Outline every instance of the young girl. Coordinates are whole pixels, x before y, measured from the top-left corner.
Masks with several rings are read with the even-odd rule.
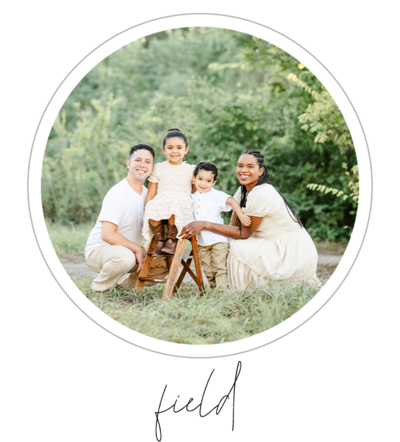
[[[177,241],[183,227],[194,220],[193,211],[193,203],[191,197],[193,171],[196,166],[187,164],[183,159],[189,149],[187,136],[177,127],[168,130],[162,141],[162,149],[168,161],[156,164],[152,173],[149,178],[149,186],[145,204],[144,221],[142,234],[146,240],[150,240],[150,227],[154,233],[156,240],[155,248],[152,254],[157,255],[163,253],[174,254]],[[167,224],[167,233],[165,236],[165,224]]]

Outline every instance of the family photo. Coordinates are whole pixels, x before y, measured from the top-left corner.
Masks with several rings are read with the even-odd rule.
[[[335,270],[350,240],[357,212],[359,189],[357,158],[350,132],[338,106],[318,78],[299,60],[268,42],[247,34],[220,28],[180,28],[149,35],[114,52],[92,69],[77,85],[60,110],[49,137],[42,167],[42,206],[48,232],[58,258],[82,294],[106,314],[126,327],[154,338],[182,344],[203,345],[231,342],[264,332],[292,316],[315,297]]]

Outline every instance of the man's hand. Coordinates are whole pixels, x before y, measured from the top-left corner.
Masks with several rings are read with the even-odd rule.
[[[143,266],[145,258],[143,255],[142,249],[138,250],[140,251],[134,252],[137,262],[138,267],[135,273],[139,273],[141,270]]]
[[[144,262],[144,258],[142,249],[139,245],[132,242],[128,240],[117,231],[118,226],[110,222],[102,221],[102,240],[109,243],[111,245],[118,245],[123,246],[127,248],[132,251],[135,255],[138,268],[134,273],[139,273],[143,266]]]

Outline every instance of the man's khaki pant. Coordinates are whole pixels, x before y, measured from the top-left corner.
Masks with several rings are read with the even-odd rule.
[[[222,242],[206,246],[199,246],[199,255],[202,268],[208,280],[211,287],[213,288],[217,287],[224,290],[227,289],[228,284],[227,269],[226,262],[227,264],[228,247],[229,249],[228,243]]]
[[[134,273],[137,268],[136,258],[134,253],[125,247],[116,245],[104,245],[96,248],[91,252],[87,260],[87,264],[90,269],[98,273],[97,277],[92,282],[92,289],[101,292],[106,290],[116,284],[121,277],[128,273],[131,274],[122,281],[120,285],[128,287],[133,286],[137,280],[138,274]],[[162,279],[168,274],[168,268],[166,259],[161,256],[153,258],[149,272],[147,276],[150,277]],[[142,248],[144,255],[146,250]]]

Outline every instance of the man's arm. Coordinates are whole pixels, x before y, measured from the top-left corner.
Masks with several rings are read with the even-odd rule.
[[[112,245],[118,245],[126,247],[130,250],[135,254],[138,267],[135,273],[139,273],[143,266],[144,260],[143,253],[141,247],[137,244],[125,238],[124,236],[117,232],[117,225],[113,223],[105,221],[102,221],[102,227],[101,231],[102,235],[102,240]]]

